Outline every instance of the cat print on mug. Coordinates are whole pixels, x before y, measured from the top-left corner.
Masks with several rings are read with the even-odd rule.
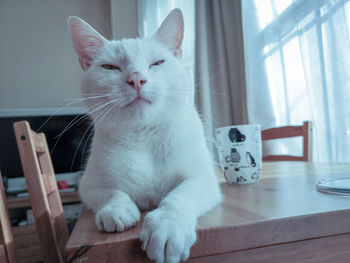
[[[262,158],[261,141],[261,133],[259,125],[238,125],[234,126],[230,126],[217,128],[215,133],[217,142],[218,153],[220,162],[225,178],[228,183],[244,183],[257,182],[260,174]]]

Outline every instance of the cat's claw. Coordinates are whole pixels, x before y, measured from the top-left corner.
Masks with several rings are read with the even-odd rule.
[[[140,236],[140,240],[142,241],[142,249],[145,250],[149,258],[159,263],[177,263],[181,261],[185,261],[188,259],[191,246],[193,245],[196,239],[195,226],[185,222],[185,220],[181,220],[181,216],[169,215],[169,213],[165,213],[159,209],[157,209],[152,212],[148,213],[145,218]]]
[[[140,213],[138,209],[134,203],[127,204],[108,204],[102,207],[96,214],[95,218],[97,227],[100,231],[113,232],[122,232],[127,230],[134,226],[139,222],[140,218]]]

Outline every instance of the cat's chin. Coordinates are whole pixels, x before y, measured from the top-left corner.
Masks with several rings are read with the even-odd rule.
[[[152,103],[148,100],[142,97],[138,97],[132,101],[125,106],[126,108],[134,106],[140,106],[147,105],[151,105]]]

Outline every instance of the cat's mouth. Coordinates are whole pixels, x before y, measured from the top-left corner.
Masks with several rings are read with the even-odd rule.
[[[140,96],[137,97],[132,101],[125,106],[126,107],[136,104],[140,104],[142,103],[153,104],[150,101]]]

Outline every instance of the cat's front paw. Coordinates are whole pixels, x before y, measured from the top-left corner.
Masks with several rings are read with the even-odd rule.
[[[193,245],[196,239],[195,225],[186,221],[181,215],[177,215],[174,213],[168,213],[159,209],[157,209],[152,212],[148,213],[145,218],[140,236],[142,243],[142,249],[145,250],[149,258],[156,261],[158,263],[175,263],[187,260],[189,256],[191,246]]]
[[[140,213],[136,205],[132,202],[127,204],[121,203],[123,204],[115,204],[111,203],[107,204],[100,209],[96,214],[95,218],[97,227],[100,231],[113,232],[121,232],[129,229],[134,226],[139,222],[140,218]]]

